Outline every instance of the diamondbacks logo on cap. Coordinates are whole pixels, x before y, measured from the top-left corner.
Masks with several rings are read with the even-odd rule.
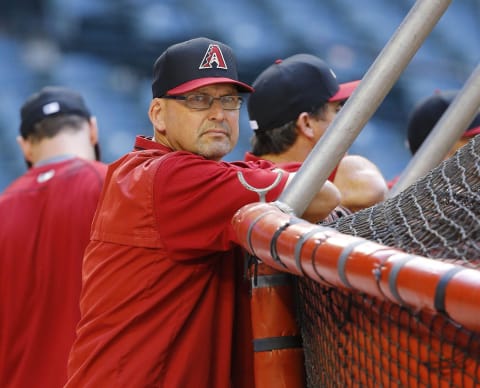
[[[221,50],[219,46],[215,44],[210,44],[200,65],[198,69],[210,69],[214,66],[211,64],[216,63],[216,68],[227,69],[227,66]]]

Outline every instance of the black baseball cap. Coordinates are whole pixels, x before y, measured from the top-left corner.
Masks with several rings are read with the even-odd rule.
[[[407,135],[408,145],[412,154],[415,154],[441,117],[458,94],[458,90],[444,91],[436,90],[434,94],[420,101],[414,108],[408,119],[407,130]],[[461,137],[472,137],[480,133],[480,113],[478,113],[472,122]]]
[[[170,46],[158,57],[154,64],[152,90],[153,98],[167,95],[176,95],[185,93],[197,88],[218,83],[230,83],[235,85],[240,92],[253,92],[252,87],[238,80],[237,64],[235,56],[231,48],[226,44],[203,37],[199,37]]]
[[[80,94],[70,89],[57,86],[47,86],[30,96],[21,107],[21,119],[20,132],[23,138],[27,138],[29,134],[33,132],[33,125],[48,117],[61,114],[75,114],[89,119],[91,114]]]
[[[247,105],[251,128],[255,130],[269,130],[280,126],[297,118],[301,112],[310,112],[328,102],[347,100],[353,92],[360,81],[354,81],[342,84],[338,83],[335,73],[322,59],[310,54],[297,54],[282,60],[277,60],[260,74],[253,83],[254,92],[249,97]]]

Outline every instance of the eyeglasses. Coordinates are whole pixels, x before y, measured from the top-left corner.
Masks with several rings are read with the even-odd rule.
[[[199,110],[205,110],[210,108],[215,100],[219,100],[221,105],[223,109],[228,110],[237,110],[241,107],[243,100],[242,96],[234,95],[227,95],[218,97],[214,97],[210,95],[206,94],[192,94],[188,95],[166,95],[161,98],[181,100],[185,101],[185,105],[189,108]]]

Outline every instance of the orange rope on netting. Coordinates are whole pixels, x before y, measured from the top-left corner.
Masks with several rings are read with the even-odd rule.
[[[232,221],[241,245],[268,265],[282,271],[309,278],[322,284],[355,290],[377,298],[408,307],[446,314],[452,320],[470,330],[480,333],[480,303],[480,271],[411,254],[361,238],[343,234],[335,230],[310,223],[302,219],[284,213],[273,204],[263,203],[253,203],[245,206],[238,211]]]

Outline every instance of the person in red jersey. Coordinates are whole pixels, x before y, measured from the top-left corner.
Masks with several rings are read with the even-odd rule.
[[[271,163],[225,162],[221,159],[233,149],[239,137],[239,111],[242,101],[241,93],[250,93],[252,88],[238,79],[236,61],[232,49],[224,43],[201,37],[170,45],[154,63],[153,96],[148,113],[153,126],[153,137],[137,136],[134,150],[109,166],[105,186],[93,224],[92,237],[84,258],[81,318],[69,358],[67,387],[189,387],[206,388],[251,387],[252,372],[248,357],[253,358],[253,351],[242,360],[236,351],[240,347],[252,349],[251,338],[239,329],[238,313],[247,314],[248,284],[241,283],[244,252],[239,245],[231,223],[235,212],[244,205],[264,199],[275,201],[293,175],[275,168]],[[323,219],[339,202],[339,191],[328,181],[318,193],[303,216],[310,219]]]
[[[339,84],[336,75],[327,63],[320,58],[310,54],[302,53],[293,55],[283,60],[277,60],[259,74],[253,83],[254,93],[248,98],[248,112],[253,134],[251,139],[252,151],[245,154],[245,160],[269,160],[282,167],[293,166],[304,161],[321,138],[339,111],[358,85],[359,81],[355,81]],[[345,154],[329,178],[341,192],[341,206],[351,211],[356,211],[373,205],[384,200],[388,191],[386,181],[375,164],[363,156]]]
[[[94,213],[97,205],[106,171],[106,165],[98,161],[97,125],[82,97],[77,92],[61,87],[49,86],[30,96],[21,108],[21,125],[18,140],[29,168],[27,172],[10,184],[0,196],[0,293],[2,297],[0,311],[0,384],[1,388],[61,387],[66,383],[68,354],[75,337],[76,325],[80,317],[79,302],[81,286],[81,264],[85,248],[88,242]]]

